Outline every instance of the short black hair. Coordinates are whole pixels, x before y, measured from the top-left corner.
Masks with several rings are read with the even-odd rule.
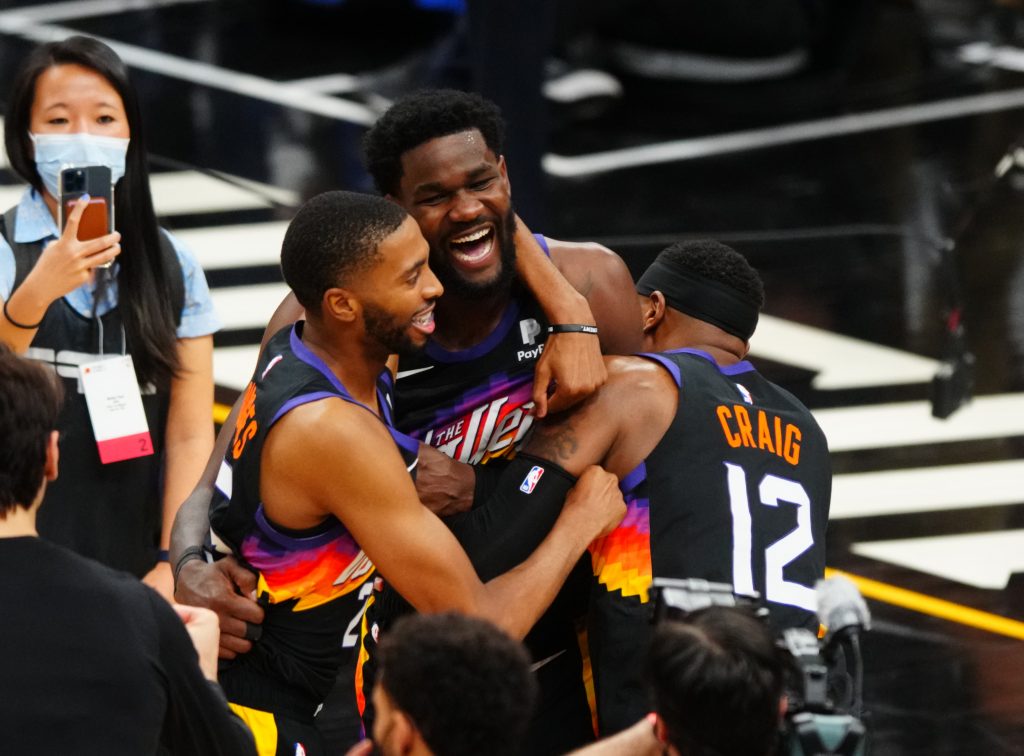
[[[430,140],[475,129],[481,133],[488,148],[495,156],[501,156],[503,148],[505,127],[499,106],[477,94],[448,89],[420,91],[399,100],[377,121],[364,137],[364,149],[367,168],[380,192],[384,194],[396,194],[403,172],[401,160],[404,153]]]
[[[307,312],[316,316],[320,315],[322,299],[328,289],[342,284],[346,276],[367,268],[377,259],[379,243],[399,228],[409,215],[397,204],[376,196],[344,191],[332,191],[315,196],[302,205],[288,226],[282,246],[281,263],[283,277]]]
[[[529,668],[529,657],[523,647],[489,622],[455,613],[413,615],[403,618],[383,638],[379,649],[380,671],[378,682],[399,710],[409,716],[433,753],[442,756],[511,755],[519,752],[537,693],[536,682]]]
[[[774,753],[778,738],[780,701],[782,697],[786,668],[783,652],[777,647],[767,625],[748,611],[740,608],[715,606],[695,612],[682,621],[665,621],[656,626],[647,661],[647,676],[653,696],[654,709],[666,724],[669,741],[684,756],[763,756]]]
[[[765,300],[764,287],[761,277],[742,254],[727,245],[717,241],[708,239],[678,241],[665,249],[658,255],[658,260],[679,268],[683,268],[710,280],[731,288],[740,294],[759,310],[763,309]]]
[[[54,372],[38,363],[17,355],[0,341],[0,438],[4,439],[0,447],[0,520],[19,506],[28,509],[32,504],[44,479],[47,446],[51,432],[57,428],[58,417],[63,403],[63,389]]]

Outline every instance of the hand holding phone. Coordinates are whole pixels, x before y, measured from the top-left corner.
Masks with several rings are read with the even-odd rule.
[[[65,228],[76,202],[83,196],[88,195],[88,205],[83,212],[78,224],[77,237],[81,242],[101,237],[113,231],[113,197],[110,168],[105,166],[68,166],[60,172],[60,194],[59,201],[61,230]]]
[[[47,245],[23,285],[34,291],[37,299],[45,306],[91,280],[96,267],[108,267],[120,252],[120,234],[115,231],[90,240],[80,241],[78,237],[82,218],[90,204],[89,197],[84,196],[71,204],[63,220],[64,228],[60,237]]]

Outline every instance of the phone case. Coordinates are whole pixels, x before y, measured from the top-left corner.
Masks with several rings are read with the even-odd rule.
[[[89,194],[91,199],[81,221],[78,234],[80,240],[92,239],[110,232],[114,227],[113,198],[112,194],[111,171],[107,166],[69,166],[62,168],[60,179],[60,229],[64,228],[75,201],[84,194]]]
[[[109,218],[106,199],[100,198],[90,198],[88,205],[84,211],[79,223],[77,235],[78,240],[83,241],[94,239],[109,233],[108,222]],[[68,200],[65,206],[65,218],[69,215],[77,200]]]

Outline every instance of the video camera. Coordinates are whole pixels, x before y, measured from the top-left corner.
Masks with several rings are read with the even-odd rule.
[[[788,702],[779,754],[786,756],[863,756],[866,748],[866,730],[860,718],[862,703],[862,669],[858,633],[860,628],[868,629],[870,621],[865,604],[855,586],[843,577],[818,582],[819,615],[830,629],[823,642],[809,629],[787,628],[776,641],[792,660],[786,686]],[[713,606],[746,608],[768,625],[769,611],[758,595],[734,594],[732,585],[696,579],[655,578],[652,585],[655,624],[666,621],[686,622],[691,613]],[[847,700],[841,704],[836,702],[836,682],[849,680]]]

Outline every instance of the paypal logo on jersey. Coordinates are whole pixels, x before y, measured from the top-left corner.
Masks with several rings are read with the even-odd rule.
[[[520,491],[526,494],[531,494],[535,489],[544,473],[544,468],[534,465],[526,476],[519,488]]]
[[[519,321],[522,343],[525,345],[534,345],[536,342],[536,338],[541,332],[541,327],[537,320],[532,318],[528,318]]]

